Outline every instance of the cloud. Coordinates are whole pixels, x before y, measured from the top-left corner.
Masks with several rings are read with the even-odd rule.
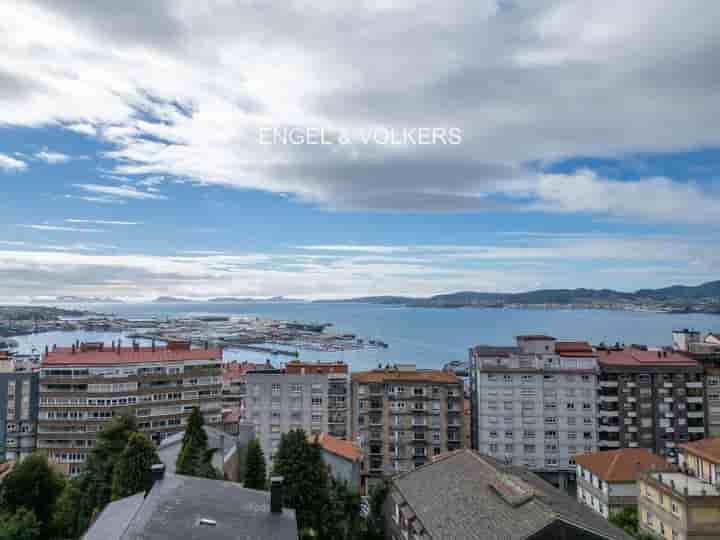
[[[155,193],[151,193],[139,190],[133,186],[126,185],[124,186],[111,186],[95,184],[72,184],[76,187],[87,192],[104,195],[114,198],[125,199],[148,200],[163,200],[168,198],[163,195]]]
[[[49,164],[56,164],[68,162],[73,158],[63,153],[55,152],[42,151],[35,154],[35,157]]]
[[[699,10],[692,3],[650,0],[579,3],[546,0],[532,3],[452,0],[442,6],[423,0],[395,3],[363,2],[350,9],[341,3],[280,2],[265,6],[250,2],[212,2],[210,9],[190,0],[157,1],[150,8],[136,0],[119,10],[104,3],[38,0],[34,2],[9,1],[0,6],[0,30],[6,39],[0,55],[0,124],[36,127],[57,123],[77,133],[99,137],[112,148],[105,156],[119,174],[179,178],[199,184],[266,191],[333,210],[476,212],[515,210],[590,214],[636,221],[698,223],[693,202],[706,199],[702,208],[716,212],[718,197],[706,187],[683,180],[647,178],[628,188],[612,178],[583,178],[584,173],[548,176],[531,164],[546,164],[578,155],[623,157],[641,152],[673,152],[720,146],[715,118],[720,117],[718,57],[720,34],[713,23],[720,15],[720,4],[709,3]],[[464,135],[461,146],[353,145],[324,147],[258,144],[260,127],[322,127],[329,131],[376,128],[459,127]],[[656,211],[620,200],[620,193],[643,193],[648,202],[659,187],[663,198]],[[602,205],[588,197],[589,192],[609,193],[613,204]],[[148,198],[149,190],[137,197],[104,194],[111,199]]]
[[[110,248],[97,243],[50,247],[32,244],[3,244],[8,247],[0,252],[0,297],[24,297],[70,294],[119,297],[141,299],[162,295],[185,296],[200,298],[231,295],[263,297],[281,295],[305,298],[333,298],[382,294],[426,295],[459,290],[498,291],[519,291],[533,288],[610,287],[621,277],[625,289],[663,286],[681,282],[693,284],[716,278],[720,255],[707,238],[599,235],[588,239],[551,237],[542,239],[517,235],[496,244],[474,245],[348,245],[353,249],[343,250],[343,246],[306,246],[264,253],[216,253],[209,250],[178,254],[106,253]],[[668,252],[674,253],[668,262]]]
[[[65,219],[65,222],[70,223],[88,224],[109,225],[118,225],[125,226],[138,225],[142,225],[142,222],[129,221],[107,220],[100,220],[78,219]]]
[[[99,233],[106,232],[106,231],[99,229],[84,228],[61,226],[58,226],[46,224],[21,224],[20,227],[37,230],[48,231],[71,232],[78,232]]]
[[[12,157],[5,154],[0,153],[0,171],[5,172],[16,172],[23,171],[27,169],[27,165],[25,162]]]

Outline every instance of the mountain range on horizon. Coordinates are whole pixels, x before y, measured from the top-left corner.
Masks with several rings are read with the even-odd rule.
[[[720,312],[720,279],[695,286],[677,285],[656,289],[642,289],[632,292],[626,292],[609,289],[590,289],[586,288],[568,289],[541,289],[524,292],[510,293],[494,293],[470,291],[462,291],[425,297],[395,296],[373,296],[336,300],[340,302],[359,302],[416,307],[501,307],[508,305],[535,305],[552,304],[573,306],[586,306],[609,307],[613,304],[642,306],[643,304],[662,305],[682,311],[697,311]]]

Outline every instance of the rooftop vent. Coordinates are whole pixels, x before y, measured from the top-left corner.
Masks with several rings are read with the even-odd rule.
[[[212,519],[206,518],[202,518],[198,520],[198,525],[211,527],[215,527],[217,525],[217,521]]]

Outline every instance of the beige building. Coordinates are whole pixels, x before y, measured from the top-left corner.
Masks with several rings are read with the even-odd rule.
[[[636,506],[638,493],[637,484],[637,477],[640,472],[650,470],[668,470],[670,466],[665,459],[645,449],[637,448],[626,448],[617,450],[578,455],[575,459],[577,464],[577,488],[576,493],[578,502],[589,507],[606,518],[615,513],[622,512],[625,508]]]
[[[171,434],[183,431],[186,420],[194,407],[199,407],[208,425],[221,425],[221,374],[222,350],[218,348],[192,349],[188,343],[174,343],[165,348],[112,345],[108,347],[101,343],[79,343],[69,348],[54,348],[45,355],[40,374],[39,405],[37,447],[48,452],[49,457],[60,469],[71,475],[78,474],[87,454],[95,445],[97,434],[112,417],[127,415],[136,417],[139,428],[150,438],[158,443]]]
[[[720,538],[720,484],[717,473],[717,465],[720,460],[720,445],[718,439],[709,439],[680,446],[679,464],[683,469],[679,472],[648,472],[641,475],[638,483],[639,489],[638,502],[640,530],[668,540],[707,540]]]
[[[419,370],[413,365],[399,365],[389,368],[352,374],[352,435],[363,451],[363,464],[362,473],[364,482],[412,469],[427,462],[433,457],[447,451],[463,448],[465,439],[463,432],[464,416],[463,382],[453,373],[436,370]]]

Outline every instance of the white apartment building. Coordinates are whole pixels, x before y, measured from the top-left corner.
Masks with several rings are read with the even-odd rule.
[[[597,448],[597,395],[598,369],[597,358],[591,346],[585,342],[561,342],[549,336],[530,335],[517,337],[517,347],[496,347],[478,346],[470,349],[472,420],[472,443],[474,448],[507,463],[526,466],[562,488],[576,475],[575,455],[594,452]]]
[[[291,361],[282,369],[256,369],[247,372],[246,419],[254,424],[256,433],[269,467],[279,446],[282,434],[297,429],[303,429],[310,437],[324,432],[341,439],[347,439],[349,434],[350,378],[347,363],[315,363]]]

